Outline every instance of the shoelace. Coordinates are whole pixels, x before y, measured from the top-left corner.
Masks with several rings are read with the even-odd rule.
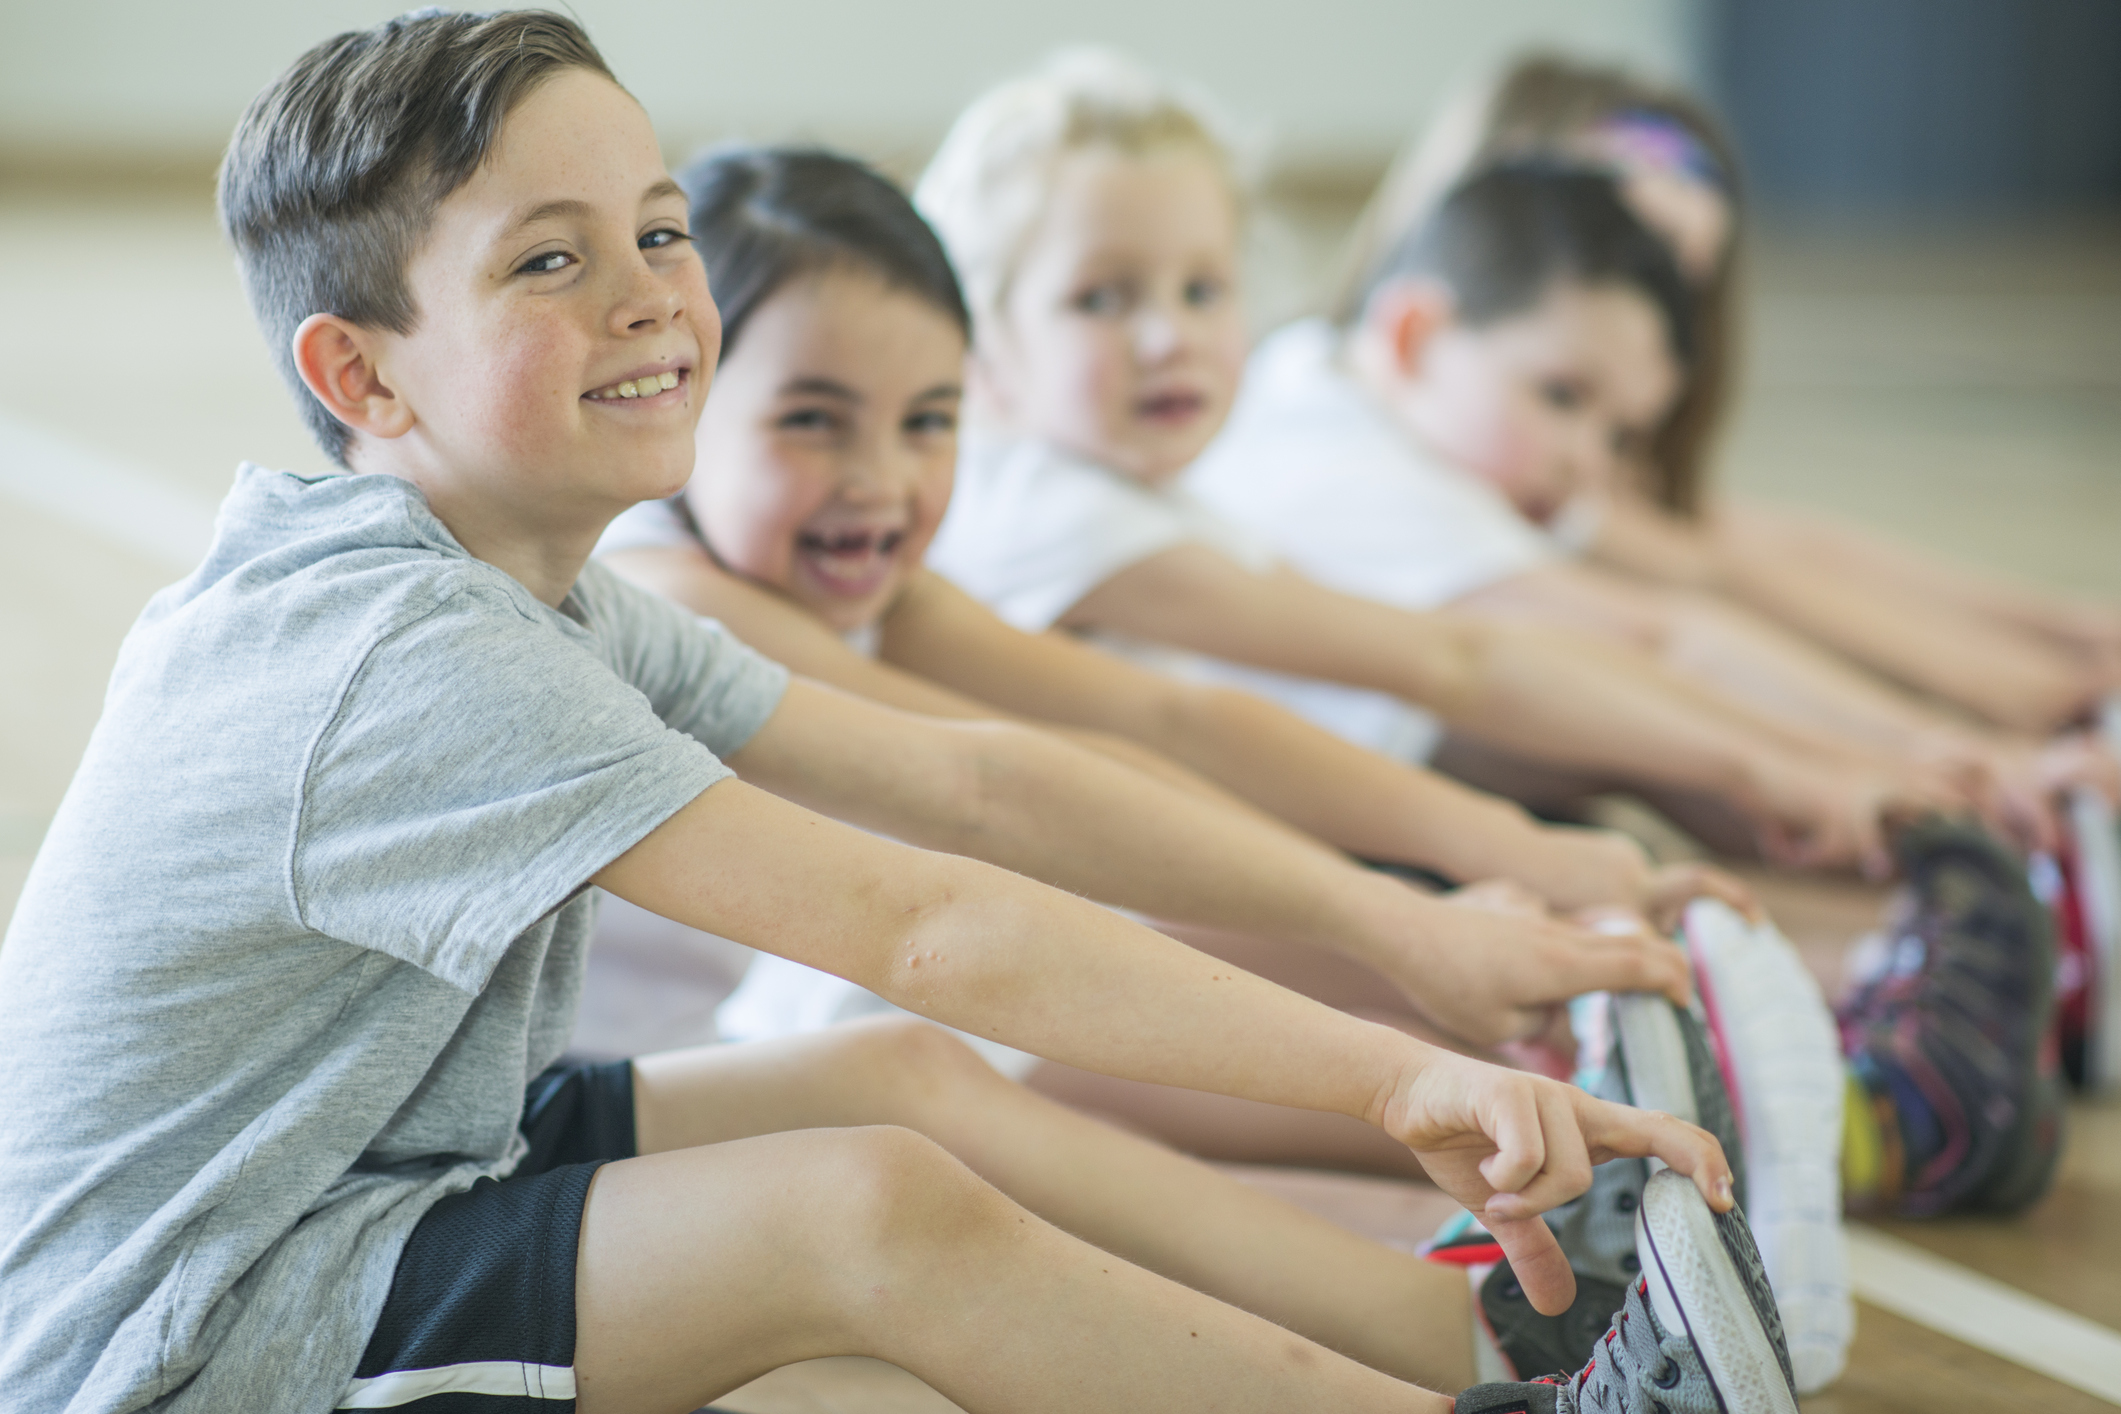
[[[1565,1387],[1580,1411],[1609,1411],[1618,1414],[1630,1407],[1629,1390],[1637,1381],[1630,1378],[1630,1370],[1642,1367],[1642,1382],[1657,1389],[1676,1390],[1684,1376],[1679,1364],[1664,1353],[1647,1308],[1648,1290],[1646,1277],[1631,1286],[1624,1306],[1600,1344],[1592,1359],[1574,1375],[1552,1375],[1532,1382]],[[1660,1409],[1664,1406],[1651,1395],[1651,1408]],[[1632,1325],[1639,1318],[1641,1327]]]

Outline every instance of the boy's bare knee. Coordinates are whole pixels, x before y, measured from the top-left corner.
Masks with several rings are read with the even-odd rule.
[[[894,1125],[833,1130],[821,1162],[811,1171],[817,1199],[826,1208],[831,1233],[819,1232],[825,1259],[842,1270],[865,1268],[862,1279],[870,1282],[941,1247],[959,1244],[1010,1220],[1016,1206],[928,1137]]]

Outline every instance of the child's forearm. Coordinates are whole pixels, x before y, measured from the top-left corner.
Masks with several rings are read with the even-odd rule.
[[[972,860],[927,852],[862,834],[735,780],[708,790],[595,877],[596,884],[657,913],[844,976],[921,1015],[1075,1066],[1130,1078],[1369,1118],[1404,1075],[1420,1068],[1429,1048],[1390,1029],[1365,1023],[1263,981],[1083,900]]]
[[[1514,803],[1465,786],[1432,771],[1379,756],[1249,694],[1205,687],[1187,692],[1166,724],[1158,746],[1266,811],[1358,857],[1418,865],[1460,882],[1507,876],[1557,901],[1634,903],[1643,872],[1625,849],[1615,850],[1578,832],[1560,833],[1542,826]]]

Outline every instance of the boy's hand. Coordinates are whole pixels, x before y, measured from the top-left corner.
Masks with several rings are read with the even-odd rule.
[[[1544,855],[1531,868],[1528,878],[1560,914],[1573,915],[1590,907],[1617,906],[1638,911],[1664,932],[1677,927],[1687,905],[1700,896],[1718,898],[1756,922],[1761,916],[1758,903],[1740,880],[1710,865],[1690,862],[1657,867],[1637,841],[1617,831],[1569,826],[1541,826],[1538,832]]]
[[[1654,1157],[1692,1179],[1714,1211],[1733,1207],[1731,1170],[1717,1142],[1708,1132],[1670,1116],[1613,1104],[1564,1084],[1424,1047],[1421,1057],[1382,1102],[1373,1122],[1411,1149],[1438,1186],[1480,1218],[1502,1247],[1534,1308],[1549,1315],[1565,1311],[1576,1293],[1573,1274],[1552,1233],[1538,1214],[1580,1195],[1590,1186],[1592,1166],[1616,1157]]]
[[[1377,965],[1432,1021],[1464,1041],[1482,1048],[1541,1035],[1553,1025],[1555,1012],[1574,996],[1597,991],[1647,991],[1660,993],[1683,1005],[1691,999],[1691,974],[1683,950],[1643,929],[1590,928],[1552,918],[1535,895],[1507,881],[1491,881],[1449,894],[1443,904],[1405,890],[1405,901],[1420,900],[1424,908],[1400,933],[1412,943]]]

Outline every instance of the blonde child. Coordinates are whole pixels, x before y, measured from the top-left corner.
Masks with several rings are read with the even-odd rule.
[[[1742,246],[1742,183],[1734,149],[1709,110],[1688,94],[1620,70],[1555,55],[1532,55],[1452,105],[1408,149],[1371,202],[1350,253],[1335,313],[1343,323],[1353,319],[1381,261],[1465,175],[1498,158],[1547,155],[1602,165],[1614,171],[1640,218],[1667,239],[1694,291],[1695,356],[1678,403],[1600,504],[1589,544],[1594,557],[1656,583],[1709,590],[1730,596],[1887,675],[1965,707],[1999,726],[2041,733],[2082,723],[2099,697],[2121,683],[2121,608],[2073,600],[1985,576],[1827,519],[1711,496],[1708,462],[1732,393]]]
[[[612,515],[684,484],[719,327],[651,126],[573,21],[543,12],[426,12],[318,45],[253,101],[223,164],[221,204],[261,326],[335,472],[307,478],[244,468],[201,568],[154,600],[127,641],[96,736],[30,874],[0,960],[0,1382],[20,1407],[251,1411],[691,1408],[781,1363],[843,1352],[891,1359],[971,1410],[1330,1408],[1443,1414],[1453,1403],[1400,1377],[1458,1382],[1467,1349],[1461,1285],[1004,1085],[931,1028],[869,1027],[814,1040],[558,1072],[598,886],[661,913],[855,976],[928,1016],[1115,1073],[1368,1117],[1424,1155],[1435,1178],[1493,1226],[1544,1310],[1567,1305],[1572,1281],[1539,1211],[1584,1189],[1596,1161],[1652,1153],[1674,1167],[1645,1186],[1638,1281],[1595,1366],[1558,1382],[1466,1391],[1457,1411],[1610,1407],[1663,1380],[1675,1410],[1794,1411],[1778,1335],[1715,1143],[1695,1127],[1445,1053],[1306,1001],[1059,892],[983,864],[875,840],[768,794],[729,769],[841,809],[875,786],[878,709],[853,709],[584,561]],[[905,794],[882,821],[920,829]]]

